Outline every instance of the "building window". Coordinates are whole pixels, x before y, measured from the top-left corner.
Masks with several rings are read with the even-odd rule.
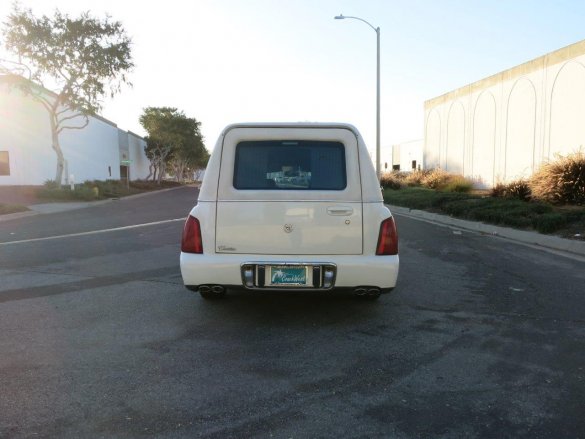
[[[400,165],[398,164],[396,164],[392,166],[393,170],[394,171],[400,171]]]
[[[413,160],[412,163],[412,169],[415,170],[416,170],[417,166],[416,160]]]
[[[0,176],[9,176],[10,174],[9,156],[9,152],[7,151],[0,151]]]
[[[384,166],[385,170],[389,169],[388,168],[388,164],[386,161]]]

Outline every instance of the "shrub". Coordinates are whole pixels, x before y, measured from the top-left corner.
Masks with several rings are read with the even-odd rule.
[[[49,180],[46,180],[43,185],[45,189],[60,189],[60,187],[55,180]]]
[[[496,185],[491,188],[490,192],[490,196],[496,198],[505,198],[506,196],[506,191],[507,185],[504,183],[498,182]]]
[[[524,201],[528,201],[532,198],[532,193],[529,182],[523,179],[519,179],[508,183],[498,183],[491,189],[490,194],[492,197],[503,198],[509,198],[516,199]]]
[[[455,192],[466,193],[470,192],[473,187],[473,183],[466,178],[460,175],[452,175],[447,181],[444,186],[439,189],[448,192]]]
[[[386,173],[381,176],[380,183],[383,189],[390,189],[397,190],[401,188],[402,186],[401,182],[397,174],[393,173]]]
[[[68,191],[72,198],[86,201],[90,201],[95,200],[99,198],[99,192],[96,192],[93,187],[86,185],[77,185],[74,191]]]
[[[438,189],[445,186],[451,175],[445,171],[439,168],[437,168],[430,171],[425,174],[421,181],[422,185],[431,189]]]
[[[107,180],[105,181],[96,181],[94,182],[98,188],[100,192],[105,196],[110,197],[117,197],[123,193],[127,193],[126,183],[122,181],[118,180]]]
[[[426,188],[416,188],[404,187],[399,191],[384,191],[384,198],[387,203],[417,209],[424,209],[475,221],[480,221],[525,229],[534,229],[541,233],[550,233],[562,231],[563,234],[570,233],[574,234],[573,230],[581,232],[585,226],[585,207],[567,206],[558,207],[550,204],[532,200],[528,202],[519,199],[500,197],[486,197],[471,193],[467,194],[463,193],[438,191]]]
[[[572,204],[581,205],[585,204],[585,154],[582,150],[565,156],[557,156],[553,162],[543,164],[540,168],[532,177],[530,181],[530,186],[534,197],[541,200],[556,204]]]
[[[406,185],[411,187],[416,186],[421,186],[425,177],[428,172],[421,170],[415,170],[411,172],[406,174],[405,173],[403,180]]]
[[[507,195],[509,198],[513,198],[521,200],[526,201],[530,200],[531,196],[531,190],[528,181],[523,179],[519,179],[508,184],[507,191]]]
[[[74,191],[72,191],[68,188],[50,189],[44,188],[39,190],[38,194],[39,198],[54,200],[66,201],[75,200],[80,200],[89,201],[94,200],[98,198],[92,188],[88,187],[84,185],[77,185]]]

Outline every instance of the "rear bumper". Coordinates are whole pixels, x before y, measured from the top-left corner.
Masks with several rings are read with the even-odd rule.
[[[302,293],[318,291],[322,291],[326,292],[333,291],[336,293],[350,293],[355,294],[356,288],[354,287],[337,287],[332,290],[316,290],[308,288],[297,289],[293,288],[288,288],[284,291],[292,293]],[[274,292],[283,292],[283,289],[273,289],[267,288],[261,289],[249,289],[241,285],[223,285],[224,288],[229,291],[242,291],[255,293]],[[393,291],[395,288],[383,288],[379,290],[381,294],[387,294]],[[186,285],[185,287],[190,290],[195,292],[199,292],[199,286]]]
[[[181,253],[180,260],[180,266],[184,284],[188,287],[194,287],[204,284],[215,284],[243,288],[241,269],[242,264],[267,263],[273,262],[275,264],[283,263],[332,264],[336,265],[337,269],[334,288],[352,288],[365,285],[378,287],[385,291],[395,287],[399,269],[399,255],[391,256],[358,255],[328,256],[275,256],[239,254],[195,254]]]

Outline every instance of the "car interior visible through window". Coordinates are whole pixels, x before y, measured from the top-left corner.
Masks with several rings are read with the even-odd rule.
[[[242,141],[236,147],[236,156],[233,185],[236,189],[289,190],[343,190],[346,186],[345,148],[341,142],[321,141]]]

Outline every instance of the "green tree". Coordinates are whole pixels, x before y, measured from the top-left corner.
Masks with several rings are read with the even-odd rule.
[[[195,119],[182,116],[177,122],[177,127],[181,137],[181,140],[176,147],[170,161],[175,176],[178,182],[183,182],[187,174],[193,175],[193,172],[198,168],[205,167],[209,158],[209,154],[204,145],[203,138],[200,132],[200,125],[202,124]]]
[[[151,175],[159,184],[169,165],[170,166],[178,182],[183,182],[186,174],[206,165],[210,155],[205,148],[203,138],[200,131],[200,123],[196,119],[187,117],[182,111],[172,107],[149,107],[144,109],[140,119],[141,124],[148,134],[145,152],[151,163]]]
[[[12,84],[37,101],[45,108],[49,116],[51,132],[51,143],[57,157],[56,181],[59,185],[62,181],[65,160],[59,141],[60,134],[67,129],[83,129],[89,124],[89,116],[100,110],[103,98],[108,95],[113,96],[120,91],[122,84],[129,84],[128,74],[134,66],[131,54],[131,41],[120,22],[114,21],[108,16],[102,19],[91,17],[87,12],[74,19],[56,10],[53,16],[35,17],[30,9],[22,9],[16,3],[3,28],[3,46],[15,59],[0,59],[0,73],[14,76]]]

